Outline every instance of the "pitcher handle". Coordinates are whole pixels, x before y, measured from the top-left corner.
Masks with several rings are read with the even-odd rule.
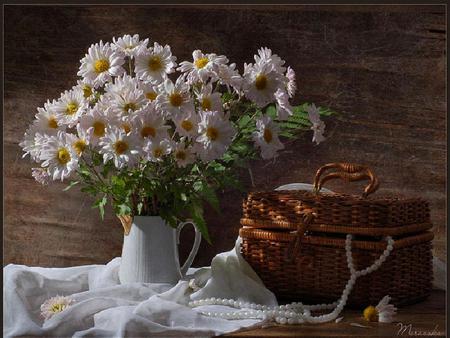
[[[181,268],[181,271],[183,278],[184,276],[191,265],[198,251],[201,241],[201,234],[197,228],[195,223],[192,221],[181,222],[180,224],[176,230],[176,241],[178,245],[180,241],[180,234],[185,225],[190,224],[194,227],[195,233],[195,238],[193,246],[189,255],[185,262]]]

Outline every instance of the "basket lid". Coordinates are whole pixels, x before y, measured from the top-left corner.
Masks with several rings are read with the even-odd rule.
[[[255,227],[295,229],[300,224],[307,223],[311,225],[319,226],[329,232],[330,226],[339,226],[347,228],[374,228],[399,227],[409,225],[412,230],[416,224],[430,223],[430,214],[428,202],[420,198],[406,198],[398,196],[368,196],[379,188],[379,181],[369,168],[361,165],[342,163],[332,163],[321,167],[317,172],[312,191],[287,190],[264,192],[253,192],[249,193],[243,204],[243,224]],[[340,178],[349,182],[369,179],[369,184],[362,195],[355,195],[326,192],[320,192],[323,183],[334,178]],[[327,170],[332,168],[337,170],[324,176],[321,175]]]

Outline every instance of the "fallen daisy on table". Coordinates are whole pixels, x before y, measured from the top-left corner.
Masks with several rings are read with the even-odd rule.
[[[62,296],[56,296],[46,300],[40,307],[41,311],[41,315],[47,320],[51,318],[54,315],[65,310],[75,302],[73,298]]]
[[[363,316],[366,321],[370,321],[374,322],[376,321],[384,323],[389,323],[393,322],[393,318],[397,312],[397,308],[393,304],[389,304],[391,297],[386,295],[378,304],[377,306],[368,306],[363,312]]]

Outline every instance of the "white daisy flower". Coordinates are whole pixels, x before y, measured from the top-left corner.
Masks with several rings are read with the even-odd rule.
[[[283,75],[286,70],[287,69],[283,66],[286,62],[280,58],[277,54],[272,54],[272,50],[266,47],[263,47],[258,50],[258,55],[255,55],[254,57],[256,64],[262,65],[267,64],[271,66],[275,72],[276,72]]]
[[[289,97],[287,93],[283,90],[282,89],[278,89],[275,93],[275,98],[277,102],[276,107],[277,105],[277,116],[279,120],[286,120],[291,116],[295,113],[293,113],[293,108],[290,104],[289,101]]]
[[[109,111],[111,110],[104,110],[97,106],[93,107],[95,108],[90,109],[88,113],[83,115],[80,119],[79,127],[80,131],[88,135],[90,142],[94,146],[98,144],[99,140],[106,135],[106,130],[108,126],[113,124],[117,124],[117,119],[114,114]]]
[[[121,117],[131,115],[141,109],[146,105],[147,101],[144,96],[142,90],[129,90],[124,92],[120,95],[112,95],[110,102],[112,110],[114,110],[117,115]]]
[[[42,160],[42,167],[47,168],[49,174],[53,180],[60,179],[62,181],[78,168],[78,160],[77,155],[70,142],[70,141],[65,132],[59,131],[56,136],[49,136],[47,140],[43,145],[40,155],[40,160]]]
[[[145,154],[146,159],[152,162],[157,162],[162,161],[164,156],[170,154],[172,150],[173,146],[171,139],[154,139],[152,140],[148,140],[145,145],[143,149]]]
[[[391,297],[389,296],[385,296],[381,300],[376,307],[372,306],[368,306],[363,312],[363,317],[368,321],[376,321],[384,323],[390,323],[394,321],[394,317],[397,312],[397,308],[393,304],[389,304]]]
[[[147,47],[149,40],[148,38],[142,41],[139,38],[139,34],[132,35],[134,36],[129,35],[125,35],[122,37],[117,38],[113,37],[113,42],[112,47],[114,50],[118,50],[122,52],[127,56],[131,57],[131,58],[135,57],[137,52],[139,48],[143,47]]]
[[[325,124],[320,118],[319,109],[314,105],[316,104],[311,104],[306,110],[308,113],[309,120],[312,122],[311,130],[313,130],[313,137],[312,141],[317,143],[318,144],[322,142],[326,139],[323,135],[323,134],[325,130]]]
[[[278,137],[279,129],[269,116],[263,116],[256,121],[256,126],[257,130],[253,134],[253,139],[256,144],[256,146],[260,148],[261,152],[261,157],[264,159],[268,159],[276,157],[277,151],[283,149],[284,145],[280,141]]]
[[[92,81],[97,85],[102,85],[106,82],[111,81],[112,77],[122,75],[125,71],[122,66],[125,62],[124,58],[124,54],[117,50],[115,51],[112,49],[109,43],[104,44],[101,40],[100,43],[93,44],[88,50],[88,52],[82,60],[81,58],[81,65],[77,75]]]
[[[219,65],[223,65],[227,64],[229,60],[225,56],[221,55],[219,56],[213,53],[209,54],[204,54],[199,50],[195,50],[192,55],[193,55],[193,62],[184,61],[180,63],[180,67],[176,69],[180,71],[187,74],[187,79],[190,84],[201,82],[207,82],[209,78],[213,82],[217,80],[218,76],[217,74]]]
[[[286,76],[287,80],[286,88],[290,98],[293,98],[295,95],[297,89],[296,80],[296,76],[294,71],[289,65],[286,72]]]
[[[63,125],[60,121],[55,108],[56,102],[54,99],[53,102],[48,101],[44,104],[44,108],[37,108],[38,112],[35,116],[36,120],[33,122],[37,129],[41,134],[55,135],[60,130],[65,130],[66,126]]]
[[[223,108],[221,99],[221,95],[218,91],[213,93],[212,83],[208,83],[207,85],[203,85],[200,91],[195,93],[200,105],[201,110],[206,111],[218,111],[223,112]]]
[[[45,318],[46,321],[56,314],[65,310],[72,305],[75,301],[75,300],[69,297],[61,296],[57,296],[51,298],[47,300],[42,304],[40,308],[41,312],[41,316]]]
[[[140,48],[135,57],[135,72],[137,77],[142,80],[154,83],[159,83],[166,79],[168,74],[173,73],[176,66],[176,57],[172,55],[170,46],[166,45],[164,47],[155,42],[153,48]]]
[[[105,92],[113,96],[121,96],[126,92],[138,90],[140,86],[140,81],[134,77],[127,74],[123,74],[122,76],[115,77],[113,82],[110,82],[105,85]]]
[[[165,124],[164,116],[159,112],[154,104],[148,104],[144,109],[134,116],[133,121],[132,119],[133,126],[142,141],[145,141],[149,139],[154,140],[161,139],[167,137],[167,131],[171,127]]]
[[[209,111],[205,112],[201,112],[200,115],[201,120],[199,124],[199,137],[195,140],[202,146],[194,148],[203,161],[210,161],[221,157],[226,151],[236,133],[235,129],[229,121],[224,119],[222,113],[216,111],[214,112]]]
[[[86,149],[89,144],[90,135],[83,129],[78,124],[77,126],[77,134],[75,135],[76,134],[67,133],[66,137],[68,142],[72,147],[78,157],[82,155],[83,151]]]
[[[113,126],[108,128],[105,136],[101,138],[99,144],[100,148],[99,152],[103,155],[104,164],[111,160],[113,160],[115,166],[119,169],[126,167],[133,167],[137,161],[139,153],[137,138],[131,133],[128,134],[122,129]]]
[[[23,140],[18,144],[24,152],[23,158],[30,154],[30,158],[37,163],[39,161],[41,149],[47,138],[42,134],[40,132],[41,129],[35,124],[32,124],[26,131]]]
[[[191,111],[186,113],[179,113],[172,118],[173,122],[174,122],[176,127],[176,131],[180,136],[189,138],[190,139],[195,139],[198,135],[199,116],[195,111]]]
[[[50,182],[51,178],[46,168],[32,168],[32,177],[39,183],[43,185],[48,185]]]
[[[77,81],[77,87],[82,90],[84,98],[89,101],[93,100],[95,97],[95,91],[98,87],[98,85],[94,83],[94,81],[86,78]]]
[[[56,114],[60,123],[68,125],[69,127],[73,127],[78,121],[82,114],[84,113],[88,106],[88,101],[84,97],[83,91],[79,87],[75,87],[72,90],[62,93],[60,99],[55,102],[54,107]]]
[[[256,103],[258,107],[262,108],[275,100],[274,93],[283,85],[279,74],[273,70],[272,66],[266,63],[262,65],[257,64],[253,65],[245,65],[243,88],[245,96],[250,100]]]
[[[191,100],[191,96],[189,91],[189,87],[185,80],[184,75],[177,78],[175,85],[170,79],[166,79],[160,86],[161,94],[158,96],[156,101],[158,105],[160,105],[162,110],[168,113],[169,115],[174,116],[181,112],[189,112],[194,110],[194,106]]]
[[[190,164],[194,162],[195,162],[195,156],[192,150],[192,147],[187,147],[184,141],[183,141],[175,145],[173,151],[173,155],[178,166],[179,167],[185,167]]]
[[[159,86],[157,85],[155,85],[150,82],[140,82],[139,88],[142,90],[145,97],[149,102],[154,102],[157,98],[160,92]]]
[[[217,72],[219,83],[220,83],[227,86],[227,87],[229,91],[230,87],[234,88],[238,93],[241,89],[243,80],[241,76],[236,68],[236,65],[237,64],[233,63],[229,65],[221,64],[218,65]]]

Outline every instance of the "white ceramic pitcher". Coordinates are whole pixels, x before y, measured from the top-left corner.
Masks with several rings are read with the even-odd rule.
[[[122,284],[137,282],[146,283],[165,283],[176,284],[186,273],[197,253],[201,240],[201,235],[193,222],[183,222],[175,229],[171,227],[159,216],[134,216],[129,234],[124,236],[121,262],[119,272],[119,279]],[[186,224],[191,224],[195,230],[195,238],[193,247],[185,263],[180,268],[178,249],[179,237],[182,229]]]

